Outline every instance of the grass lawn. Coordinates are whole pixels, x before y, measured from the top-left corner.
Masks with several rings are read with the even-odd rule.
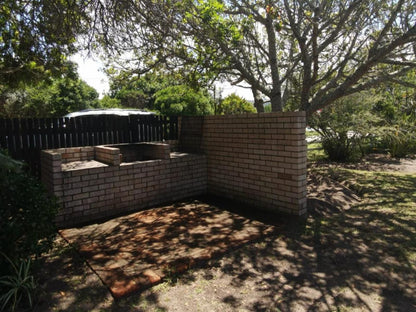
[[[343,277],[345,286],[355,290],[357,296],[362,301],[358,306],[365,310],[366,306],[372,310],[393,311],[416,311],[416,175],[398,173],[355,170],[339,168],[312,169],[313,173],[339,182],[361,196],[361,201],[346,210],[341,210],[335,213],[316,215],[308,220],[304,237],[313,236],[315,240],[314,247],[320,250],[321,257],[327,257],[335,261],[338,273]],[[356,304],[346,303],[342,305],[345,311],[356,311]]]
[[[116,302],[90,269],[74,251],[63,243],[53,251],[37,274],[43,290],[41,301],[34,311],[416,311],[416,174],[409,174],[348,169],[338,166],[318,166],[309,169],[309,213],[307,218],[282,218],[281,223],[286,225],[275,234],[231,252],[220,258],[211,260],[204,267],[191,270],[180,276],[171,276],[162,283],[150,289]]]
[[[320,142],[314,142],[308,144],[307,154],[307,158],[309,162],[312,162],[321,160],[325,159],[326,155],[322,147],[322,143]]]
[[[363,224],[352,230],[366,235],[362,239],[372,245],[376,251],[381,251],[399,261],[400,265],[397,269],[411,273],[416,267],[416,175],[387,172],[376,172],[342,169],[338,168],[319,173],[324,174],[343,183],[362,197],[362,202],[346,213],[352,223],[354,220],[361,219],[368,221]],[[331,220],[340,226],[344,226],[345,218],[341,215],[333,218]],[[390,265],[386,265],[386,269],[392,270],[394,267]]]

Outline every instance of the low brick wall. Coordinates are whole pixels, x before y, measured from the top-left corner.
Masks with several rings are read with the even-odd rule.
[[[307,149],[305,137],[306,117],[304,112],[286,113],[248,114],[222,116],[186,117],[181,119],[180,147],[185,150],[203,153],[207,158],[208,174],[208,192],[253,205],[253,207],[275,211],[279,211],[302,216],[306,211],[306,157]]]
[[[96,146],[95,148],[94,146],[95,154],[95,160],[99,161],[112,166],[120,165],[121,161],[121,158],[120,149],[114,147],[102,146]]]
[[[50,150],[42,151],[42,165],[43,171],[42,180],[47,185],[48,189],[61,199],[62,208],[56,220],[58,227],[69,227],[114,216],[164,203],[178,200],[206,193],[207,180],[206,171],[206,156],[198,155],[182,153],[171,153],[169,159],[162,159],[124,163],[117,165],[108,165],[96,162],[93,158],[85,159],[80,168],[71,168],[71,163],[64,164],[64,154],[81,151],[86,148]]]
[[[307,149],[305,137],[306,117],[304,112],[249,114],[221,116],[183,117],[180,122],[180,142],[172,142],[180,152],[170,153],[168,145],[160,143],[150,144],[144,149],[162,159],[130,162],[122,162],[122,147],[85,147],[42,151],[42,179],[49,190],[62,200],[62,209],[57,219],[58,226],[67,227],[133,211],[156,205],[206,193],[218,195],[249,204],[255,209],[263,209],[301,215],[306,212],[306,157]]]
[[[62,181],[62,164],[66,164],[71,162],[80,161],[89,161],[94,160],[95,156],[95,147],[85,146],[87,147],[66,148],[62,148],[51,150],[46,150],[41,152],[41,179],[43,183],[49,192],[55,195],[59,198],[61,198],[63,194],[62,192],[63,188]]]

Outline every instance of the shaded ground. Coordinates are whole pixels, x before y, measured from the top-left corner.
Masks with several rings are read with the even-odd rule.
[[[310,167],[327,167],[332,168],[337,167],[360,170],[375,171],[399,172],[401,173],[416,174],[416,157],[412,158],[401,158],[403,159],[391,158],[390,156],[383,154],[369,154],[362,159],[359,163],[333,163],[325,161],[319,161],[315,163],[310,164]]]
[[[151,209],[113,219],[103,223],[59,231],[64,239],[77,248],[81,255],[110,290],[114,298],[119,298],[159,282],[164,277],[184,271],[195,265],[243,244],[275,231],[274,227],[224,210],[203,202],[195,200],[191,202],[182,202],[174,205]]]
[[[308,219],[291,219],[281,216],[273,219],[266,215],[260,216],[262,221],[278,226],[279,230],[274,234],[230,252],[224,256],[209,260],[201,267],[190,270],[182,275],[168,275],[162,283],[149,289],[120,300],[114,300],[106,287],[73,249],[61,239],[57,239],[57,246],[44,261],[37,274],[43,292],[36,311],[416,311],[416,174],[390,173],[389,160],[384,164],[378,159],[353,168],[364,170],[356,171],[333,165],[311,166],[309,174]],[[364,169],[381,170],[375,173]],[[416,172],[406,168],[407,173]]]

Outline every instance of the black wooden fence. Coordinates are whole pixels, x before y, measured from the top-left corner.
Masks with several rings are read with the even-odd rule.
[[[101,116],[90,116],[71,118],[14,119],[0,119],[0,148],[8,150],[9,155],[15,159],[25,161],[35,175],[40,176],[40,150],[47,149],[110,144],[144,142],[152,141],[173,140],[177,139],[178,133],[178,117],[171,117],[152,115],[137,115],[125,116],[103,115]]]

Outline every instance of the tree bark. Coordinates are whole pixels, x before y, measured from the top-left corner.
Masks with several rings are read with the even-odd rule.
[[[255,88],[252,88],[252,90],[254,101],[254,105],[258,113],[264,113],[264,102],[259,93]]]
[[[271,96],[270,96],[272,112],[276,112],[284,110],[283,109],[281,94],[281,88],[280,75],[278,65],[277,57],[276,40],[276,36],[275,29],[273,25],[273,19],[268,13],[265,25],[267,33],[268,41],[268,48],[269,60],[272,84]]]

